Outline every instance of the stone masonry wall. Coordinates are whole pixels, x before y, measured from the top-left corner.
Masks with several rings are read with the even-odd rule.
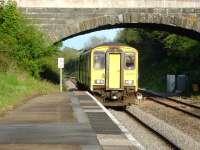
[[[80,9],[72,8],[21,8],[24,12],[32,22],[40,27],[43,31],[47,32],[52,41],[52,42],[56,42],[66,37],[71,36],[77,33],[101,27],[107,25],[113,25],[131,23],[151,23],[168,25],[172,27],[176,26],[195,31],[200,32],[200,9],[196,8],[111,8],[79,8]]]

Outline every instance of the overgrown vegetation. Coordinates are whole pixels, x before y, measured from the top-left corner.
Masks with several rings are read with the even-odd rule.
[[[40,75],[43,78],[47,79],[56,83],[60,82],[59,81],[59,69],[57,67],[57,58],[59,57],[63,57],[65,61],[64,76],[66,78],[72,76],[76,76],[78,70],[77,69],[77,59],[79,56],[79,52],[78,50],[66,47],[63,50],[59,51],[54,55],[50,57],[48,57],[43,61],[46,61],[45,65],[43,65],[43,68],[44,72],[42,71]]]
[[[46,61],[43,61],[49,56],[50,56],[54,55],[57,51],[58,47],[54,46],[52,46],[48,40],[48,38],[34,26],[29,22],[27,20],[18,9],[17,10],[16,4],[11,1],[10,1],[3,7],[1,7],[0,12],[0,45],[1,57],[5,57],[9,58],[9,61],[14,60],[18,67],[27,71],[33,76],[37,78],[39,78],[39,74],[42,70],[42,66],[45,65]],[[3,70],[7,70],[9,67],[13,67],[7,63],[8,59],[4,59],[0,64]],[[2,64],[8,64],[6,65],[2,66],[4,65]]]
[[[76,77],[78,73],[78,62],[77,62],[79,55],[79,51],[75,49],[69,48],[64,48],[62,51],[62,55],[65,59],[65,67],[64,69],[66,77],[72,76]]]
[[[105,37],[100,37],[102,38],[94,36],[90,38],[84,45],[84,49],[87,49],[95,47],[98,45],[100,45],[104,43],[111,41]]]
[[[186,37],[173,34],[165,32],[140,29],[126,29],[119,32],[116,41],[127,44],[131,46],[135,47],[139,50],[140,58],[140,86],[148,88],[153,90],[160,91],[165,91],[166,74],[184,74],[188,75],[191,83],[200,83],[200,79],[198,78],[200,75],[200,42]]]
[[[28,97],[36,95],[46,94],[58,91],[55,89],[57,89],[56,85],[54,85],[50,83],[45,81],[41,81],[37,80],[30,76],[25,73],[19,72],[18,74],[17,72],[13,73],[0,72],[0,110],[1,112],[6,110],[8,109],[12,109],[15,105],[20,103]]]
[[[35,94],[45,94],[50,92],[57,91],[56,86],[51,83],[41,80],[44,79],[50,80],[56,82],[57,75],[55,67],[51,67],[51,65],[57,65],[57,60],[55,57],[61,53],[58,51],[59,45],[52,45],[46,36],[36,27],[29,22],[23,14],[19,10],[14,2],[8,1],[5,5],[0,7],[0,111],[12,106],[18,103],[26,97]],[[53,78],[48,78],[50,76]],[[52,74],[47,73],[51,72]]]

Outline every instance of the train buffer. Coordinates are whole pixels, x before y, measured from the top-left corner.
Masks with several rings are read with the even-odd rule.
[[[54,94],[37,97],[30,100],[0,118],[0,149],[11,150],[26,150],[24,149],[33,150],[37,149],[40,150],[64,150],[68,149],[79,150],[86,150],[117,149],[124,150],[141,149],[141,145],[127,135],[126,131],[123,127],[119,126],[117,122],[104,109],[94,98],[94,97],[85,91],[79,91],[75,91],[65,92],[61,94]]]

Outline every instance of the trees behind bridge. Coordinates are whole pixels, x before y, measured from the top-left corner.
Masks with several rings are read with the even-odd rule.
[[[157,90],[165,90],[165,86],[164,86],[166,74],[184,74],[188,75],[192,83],[200,83],[200,78],[199,80],[200,72],[200,42],[194,40],[187,37],[181,36],[174,34],[165,32],[148,30],[140,29],[125,29],[118,33],[118,35],[115,40],[119,42],[125,43],[132,46],[137,48],[139,50],[140,60],[140,82],[141,86]]]

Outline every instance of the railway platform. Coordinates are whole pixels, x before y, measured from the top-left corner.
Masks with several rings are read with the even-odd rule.
[[[76,91],[76,88],[70,88],[72,84],[70,83],[69,87],[69,92],[65,92],[61,94],[56,94],[41,96],[30,100],[13,110],[9,112],[4,116],[0,118],[0,150],[68,150],[119,150],[129,150],[142,149],[141,145],[127,132],[126,128],[121,125],[96,99],[86,91]]]

